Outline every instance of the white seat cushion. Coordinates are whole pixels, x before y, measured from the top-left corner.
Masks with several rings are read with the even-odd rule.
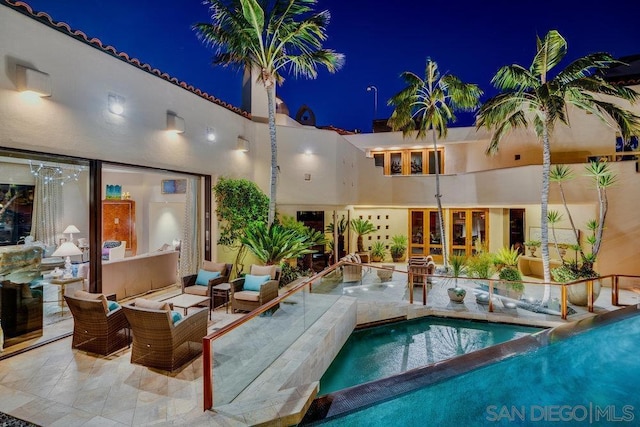
[[[234,294],[234,298],[238,300],[250,301],[254,301],[255,302],[259,301],[259,292],[253,291],[241,291],[239,292],[235,292]]]
[[[194,286],[189,286],[184,288],[184,292],[188,294],[203,296],[207,296],[208,290],[208,286],[201,286],[198,285]]]

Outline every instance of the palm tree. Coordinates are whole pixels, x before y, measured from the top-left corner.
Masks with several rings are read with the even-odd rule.
[[[193,26],[202,41],[216,49],[212,64],[259,70],[258,80],[264,85],[268,100],[268,123],[271,147],[271,165],[270,198],[268,217],[268,225],[272,224],[275,218],[277,173],[277,145],[275,119],[275,84],[283,82],[282,72],[285,67],[296,77],[316,78],[318,71],[318,66],[323,66],[332,73],[340,69],[344,61],[344,56],[331,50],[322,48],[322,43],[327,39],[326,28],[330,18],[330,11],[314,12],[313,8],[318,0],[205,0],[211,12],[211,23],[198,23]]]
[[[407,86],[389,100],[388,104],[396,107],[387,123],[394,130],[402,130],[404,136],[409,134],[417,128],[416,138],[424,139],[430,130],[432,138],[435,158],[435,169],[436,197],[440,233],[442,241],[443,259],[444,266],[447,267],[447,249],[441,200],[439,175],[440,171],[440,157],[437,150],[437,139],[446,137],[448,129],[448,123],[457,120],[453,112],[460,111],[474,111],[479,105],[479,98],[483,93],[476,84],[464,83],[456,77],[450,74],[441,75],[436,62],[427,59],[424,79],[411,72],[405,72],[401,74]]]
[[[635,103],[640,97],[639,93],[625,87],[612,85],[604,80],[601,73],[613,66],[623,64],[607,53],[593,53],[575,60],[550,79],[549,73],[566,56],[567,42],[556,30],[550,30],[543,39],[537,38],[537,52],[529,69],[516,64],[503,66],[492,79],[492,84],[502,92],[489,100],[480,108],[476,128],[485,127],[494,131],[487,153],[495,153],[503,137],[516,128],[528,128],[531,124],[543,146],[541,206],[541,228],[542,254],[545,282],[550,282],[547,214],[550,170],[550,143],[555,124],[559,121],[569,126],[568,105],[593,114],[609,125],[612,120],[625,141],[629,140],[632,135],[640,133],[640,118],[629,111],[599,97],[605,95]],[[549,288],[545,287],[544,301],[549,299]]]
[[[364,252],[363,236],[377,231],[376,226],[368,220],[365,220],[361,218],[356,218],[351,220],[351,225],[354,231],[357,235],[357,252]]]

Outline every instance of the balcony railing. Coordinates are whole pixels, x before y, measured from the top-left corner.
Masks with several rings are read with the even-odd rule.
[[[515,288],[525,287],[524,296],[508,292],[514,283],[499,280],[433,275],[417,279],[409,276],[407,271],[397,270],[389,265],[381,266],[340,261],[312,277],[305,278],[275,299],[203,338],[203,394],[205,410],[229,403],[241,395],[251,391],[249,387],[266,369],[280,359],[283,353],[307,331],[344,296],[358,298],[357,324],[397,317],[415,317],[431,314],[449,315],[453,312],[468,311],[471,317],[514,322],[524,319],[529,323],[533,320],[543,324],[554,316],[565,320],[594,311],[594,280],[584,280],[567,283],[520,282]],[[620,288],[637,288],[640,295],[640,276],[611,275],[599,278],[599,286],[611,287],[611,306],[618,306],[633,303],[628,293],[621,297]],[[569,305],[569,289],[586,285],[588,297],[586,308]],[[446,289],[457,286],[467,290],[463,304],[451,303]],[[545,285],[549,293],[548,303],[544,306],[539,303],[545,291]],[[600,295],[599,305],[607,304],[605,295]],[[367,304],[373,304],[377,309],[368,311]]]

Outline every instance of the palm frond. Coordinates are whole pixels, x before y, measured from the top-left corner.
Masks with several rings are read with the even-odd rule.
[[[617,105],[608,102],[597,100],[592,101],[597,107],[600,110],[613,119],[617,126],[617,130],[619,131],[624,142],[628,142],[632,136],[640,135],[640,117],[632,112]]]
[[[586,56],[576,59],[565,68],[554,78],[564,85],[569,84],[575,81],[579,81],[592,75],[595,71],[609,68],[614,65],[619,65],[622,63],[614,59],[610,54],[601,52],[586,55]]]
[[[540,80],[528,70],[518,64],[514,64],[501,67],[491,81],[491,82],[497,89],[504,90],[521,90],[534,89],[540,85]]]
[[[554,67],[565,57],[567,49],[567,44],[565,39],[555,29],[548,32],[543,40],[538,39],[538,49],[530,68],[530,72],[535,76],[540,76],[546,81],[546,74]]]

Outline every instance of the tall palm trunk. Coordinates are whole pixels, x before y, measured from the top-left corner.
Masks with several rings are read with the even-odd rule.
[[[268,217],[268,225],[273,224],[275,218],[276,204],[277,178],[278,174],[277,153],[276,127],[275,123],[274,90],[275,83],[265,80],[265,88],[267,92],[268,104],[268,122],[271,150],[271,167],[270,190],[270,195]]]
[[[598,226],[596,232],[596,240],[593,246],[592,250],[593,258],[596,259],[599,252],[602,240],[605,222],[608,209],[608,201],[605,188],[598,185],[597,191],[598,195],[599,207],[599,219]]]
[[[550,299],[550,285],[548,285],[551,281],[549,258],[548,235],[548,209],[549,187],[550,165],[551,161],[550,152],[550,145],[548,129],[548,125],[545,120],[543,131],[543,153],[542,176],[541,203],[541,244],[543,267],[545,286],[542,302],[545,303]]]
[[[447,244],[444,225],[443,216],[443,210],[441,201],[440,184],[439,155],[437,149],[437,140],[436,136],[435,129],[431,129],[432,134],[434,154],[435,158],[435,165],[436,197],[438,217],[441,238],[443,255],[443,264],[446,270],[448,267],[448,257]]]
[[[558,182],[561,198],[570,223],[572,229],[574,234],[576,243],[580,254],[582,259],[584,259],[584,253],[580,244],[579,233],[576,227],[574,222],[570,211],[567,204],[562,182]]]

